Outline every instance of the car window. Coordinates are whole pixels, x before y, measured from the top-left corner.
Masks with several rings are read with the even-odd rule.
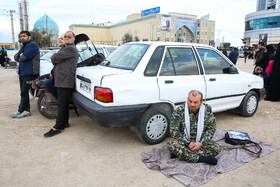
[[[145,76],[156,76],[161,62],[163,53],[164,52],[164,48],[163,46],[161,47],[156,48],[156,49],[150,59],[144,73]]]
[[[109,56],[116,48],[110,47],[105,48],[107,49],[107,52]]]
[[[51,56],[57,52],[56,50],[52,50],[48,52],[39,59],[43,59],[41,60],[47,60],[51,58]]]
[[[197,50],[202,61],[203,67],[204,65],[205,74],[222,74],[224,69],[230,67],[230,65],[224,58],[214,51],[209,49],[197,49]]]
[[[91,57],[92,57],[92,53],[89,51],[87,47],[80,47],[78,51],[79,55],[78,63],[83,61]],[[94,49],[93,52],[95,52],[96,53]]]
[[[169,50],[166,50],[166,51],[163,63],[161,68],[160,75],[161,76],[174,76],[175,74],[174,67],[171,59],[171,55]]]
[[[161,76],[180,75],[197,75],[199,74],[197,64],[195,58],[195,57],[191,48],[168,48],[167,52],[166,52],[163,64],[161,70],[160,74]]]
[[[134,70],[140,61],[147,50],[149,46],[150,45],[142,44],[125,44],[127,45],[123,45],[117,48],[112,55],[108,56],[108,58],[99,65],[101,65],[108,66],[116,68],[132,70]]]

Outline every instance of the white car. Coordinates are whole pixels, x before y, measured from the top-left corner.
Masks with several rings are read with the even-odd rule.
[[[45,75],[50,73],[53,67],[53,65],[51,61],[51,56],[56,53],[57,53],[58,50],[50,50],[50,51],[43,55],[40,59],[40,76]]]
[[[265,91],[262,78],[251,74],[239,71],[232,63],[232,62],[216,49],[212,47],[204,45],[188,43],[154,42],[135,42],[121,45],[104,61],[97,66],[93,66],[77,68],[76,73],[76,90],[73,94],[73,99],[75,106],[82,110],[86,114],[97,124],[106,127],[129,126],[133,126],[142,140],[149,144],[153,144],[161,142],[169,133],[170,117],[175,108],[186,101],[188,93],[192,90],[200,90],[203,94],[204,102],[211,105],[213,112],[219,112],[234,109],[239,112],[244,116],[253,116],[257,109],[259,100],[264,96]]]
[[[44,55],[40,58],[40,76],[45,75],[50,73],[53,67],[53,65],[51,61],[51,56],[58,51],[58,49],[56,50],[51,50]],[[76,46],[79,52],[80,57],[79,58],[78,63],[88,58],[94,54],[96,54],[96,50],[92,50],[92,53],[89,53],[89,51],[84,49],[88,49],[86,45],[78,45]],[[118,46],[104,45],[96,45],[96,48],[98,52],[104,54],[105,58],[114,51],[117,47]]]

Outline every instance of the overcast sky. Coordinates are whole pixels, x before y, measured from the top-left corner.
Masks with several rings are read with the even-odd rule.
[[[106,22],[109,21],[115,23],[126,19],[126,16],[135,13],[139,13],[143,10],[160,6],[162,15],[171,12],[185,13],[195,15],[199,18],[209,13],[210,15],[210,19],[216,21],[216,40],[219,32],[221,42],[224,37],[224,42],[229,42],[235,46],[241,46],[242,44],[241,38],[243,38],[244,30],[245,15],[256,11],[256,4],[257,0],[173,0],[138,0],[136,1],[130,0],[52,0],[28,0],[29,8],[29,30],[32,30],[35,22],[46,13],[51,18],[56,22],[59,27],[60,35],[69,29],[69,25],[74,24],[86,24]],[[14,17],[15,36],[16,40],[20,29],[19,22],[19,9],[18,2],[22,0],[0,0],[0,43],[8,42],[12,42],[11,25],[9,13],[5,11],[15,10]]]

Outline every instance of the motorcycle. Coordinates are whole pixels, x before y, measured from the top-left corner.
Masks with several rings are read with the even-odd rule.
[[[31,84],[30,95],[31,93],[32,97],[30,100],[32,102],[34,101],[36,97],[38,97],[37,104],[38,111],[39,111],[41,115],[49,119],[55,119],[57,116],[57,102],[55,97],[45,89],[43,81],[38,79],[33,80],[28,82]]]
[[[29,101],[34,101],[36,97],[38,97],[37,106],[38,109],[41,115],[49,119],[55,119],[57,116],[57,101],[55,97],[49,92],[45,89],[44,83],[44,79],[42,80],[36,79],[28,82],[31,84],[30,95],[31,93],[32,97]],[[80,44],[78,43],[84,42],[87,46],[79,52],[81,60],[77,65],[77,68],[85,66],[88,66],[97,65],[102,62],[105,58],[103,54],[98,52],[97,48],[95,46],[91,41],[87,35],[83,34],[80,34],[75,37],[75,45]],[[70,97],[69,108],[70,109],[74,109],[77,115],[79,116],[77,110]],[[81,55],[80,53],[83,53],[87,55]]]
[[[57,116],[57,110],[58,112],[57,105],[57,100],[49,91],[45,89],[44,82],[46,80],[42,80],[36,79],[28,82],[30,83],[32,88],[29,92],[33,95],[30,101],[33,102],[37,96],[38,98],[37,103],[37,107],[40,114],[45,117],[49,119],[55,119]],[[70,98],[69,107],[69,109],[74,109],[76,114],[79,116],[79,114],[76,107],[75,107],[73,103]]]

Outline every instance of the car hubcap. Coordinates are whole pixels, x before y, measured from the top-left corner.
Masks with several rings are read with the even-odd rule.
[[[247,105],[247,112],[251,114],[255,111],[257,104],[257,100],[255,96],[251,96],[248,100]]]
[[[148,137],[155,140],[161,138],[165,133],[167,129],[168,124],[167,121],[166,117],[164,115],[158,114],[160,115],[156,115],[152,116],[148,122],[146,129],[146,134],[147,132]]]

